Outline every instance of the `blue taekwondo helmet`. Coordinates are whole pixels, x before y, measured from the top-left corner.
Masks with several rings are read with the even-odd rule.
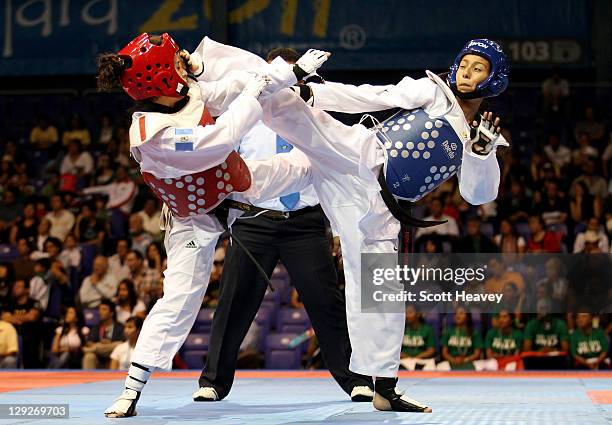
[[[505,54],[497,43],[488,39],[473,39],[464,46],[455,59],[447,76],[447,82],[457,97],[464,99],[485,98],[500,95],[507,88],[508,84],[510,68],[507,58]],[[462,93],[457,90],[456,81],[457,70],[463,57],[468,54],[474,54],[482,57],[488,60],[491,67],[490,74],[487,79],[478,84],[474,92],[468,93]]]

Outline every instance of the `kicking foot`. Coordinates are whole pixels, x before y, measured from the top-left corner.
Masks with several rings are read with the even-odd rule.
[[[369,402],[373,401],[374,393],[370,387],[366,386],[356,386],[352,389],[350,397],[353,402]]]
[[[382,411],[418,412],[425,413],[431,413],[433,409],[419,402],[404,395],[404,391],[399,390],[396,386],[398,379],[396,378],[390,378],[388,379],[380,379],[375,381],[375,393],[373,403],[375,408]]]
[[[109,407],[104,413],[106,417],[113,418],[119,418],[136,416],[137,414],[135,409],[137,403],[140,396],[140,392],[135,391],[131,389],[126,388],[119,398],[116,399],[112,406]]]
[[[215,389],[211,387],[200,387],[197,391],[193,393],[193,400],[197,402],[208,401],[219,401],[218,395]]]

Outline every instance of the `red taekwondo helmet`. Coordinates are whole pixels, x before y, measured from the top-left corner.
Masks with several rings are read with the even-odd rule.
[[[181,97],[186,95],[188,91],[188,84],[177,72],[174,64],[175,56],[179,49],[177,44],[167,32],[160,36],[161,42],[152,44],[150,37],[147,33],[143,33],[125,46],[118,53],[126,62],[126,68],[121,78],[123,88],[129,96],[138,101],[157,96]]]

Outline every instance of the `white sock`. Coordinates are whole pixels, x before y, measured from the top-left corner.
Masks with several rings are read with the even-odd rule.
[[[132,362],[128,371],[125,383],[126,388],[131,389],[138,392],[141,392],[149,377],[154,368],[151,366],[141,365],[137,363]]]

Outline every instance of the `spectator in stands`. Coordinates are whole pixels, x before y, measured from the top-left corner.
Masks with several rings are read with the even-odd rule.
[[[591,140],[589,134],[585,132],[580,132],[577,137],[578,147],[572,151],[572,162],[574,166],[579,167],[583,166],[588,160],[596,158],[598,155],[597,149],[591,145]]]
[[[568,80],[561,77],[558,70],[555,70],[550,77],[544,80],[541,86],[544,103],[545,113],[557,113],[565,111],[567,101],[570,93],[570,86]]]
[[[571,150],[565,146],[560,144],[560,136],[555,133],[549,134],[547,143],[544,148],[544,152],[546,155],[548,160],[553,163],[553,164],[560,174],[571,162]]]
[[[60,173],[62,176],[67,175],[75,176],[79,181],[79,187],[81,187],[89,181],[91,173],[93,172],[94,166],[94,162],[90,153],[86,151],[83,151],[81,144],[78,140],[72,140],[68,143],[67,152],[62,161],[60,168]]]
[[[37,229],[37,234],[34,249],[35,247],[35,251],[44,252],[44,248],[46,240],[51,236],[51,228],[52,226],[51,221],[46,218],[42,218]]]
[[[42,335],[39,328],[41,314],[43,309],[39,302],[29,296],[29,288],[24,280],[17,280],[13,283],[10,300],[2,312],[2,320],[11,323],[16,328],[18,335],[22,336],[23,356],[24,368],[40,368],[42,365],[41,361],[42,353]]]
[[[446,220],[446,223],[426,228],[419,228],[416,233],[416,239],[424,235],[432,233],[436,233],[449,239],[459,238],[459,231],[457,223],[453,218],[443,214],[442,210],[443,206],[440,198],[434,197],[430,202],[430,215],[424,218],[427,220],[431,220],[442,221]]]
[[[482,234],[481,229],[481,222],[479,217],[470,217],[467,222],[467,233],[464,237],[460,239],[457,249],[457,252],[466,253],[490,253],[497,252],[497,248],[493,242],[487,237]]]
[[[9,242],[10,232],[12,227],[17,221],[19,217],[21,206],[18,202],[17,195],[13,189],[5,189],[2,195],[2,200],[0,203],[0,242]]]
[[[34,275],[34,260],[31,259],[31,246],[25,238],[22,238],[17,241],[17,250],[19,257],[12,262],[13,269],[14,275],[16,279],[23,279],[29,281]]]
[[[57,238],[53,237],[49,237],[45,242],[44,247],[44,256],[41,258],[48,258],[52,261],[59,258],[62,249],[62,245],[61,241]]]
[[[78,140],[82,146],[89,146],[91,142],[91,138],[89,130],[85,128],[79,115],[74,115],[71,121],[70,129],[63,132],[62,139],[63,145],[66,146],[73,140]]]
[[[612,133],[611,131],[608,144],[604,150],[602,157],[602,168],[604,177],[608,178],[612,177]]]
[[[563,264],[559,258],[554,257],[547,260],[545,264],[545,277],[537,282],[536,287],[539,293],[537,298],[540,299],[545,298],[551,303],[551,307],[558,311],[562,311],[566,308],[567,302],[568,281],[566,277],[566,271]]]
[[[576,224],[582,222],[589,217],[601,217],[602,213],[602,202],[601,198],[593,196],[590,192],[585,181],[575,181],[572,185],[570,192],[571,194],[570,207],[570,211],[572,219]]]
[[[78,269],[80,266],[82,256],[80,247],[78,246],[77,239],[74,233],[69,233],[66,237],[64,243],[63,248],[59,256],[59,258],[63,265],[66,270],[71,269],[69,268]]]
[[[521,291],[518,286],[518,285],[513,282],[509,282],[504,285],[502,294],[503,294],[502,300],[498,307],[493,309],[499,312],[506,310],[514,315],[515,323],[520,326],[521,322],[523,308],[526,302],[525,290]],[[492,320],[494,327],[498,327],[497,320],[497,316],[494,316]]]
[[[579,182],[584,182],[590,193],[594,198],[599,198],[600,202],[606,199],[608,192],[607,182],[604,178],[595,174],[595,162],[590,159],[585,161],[582,168],[583,174],[575,179],[572,186],[575,188],[575,184]]]
[[[545,353],[553,351],[563,351],[567,352],[569,347],[568,342],[569,337],[567,327],[564,321],[551,315],[550,312],[552,307],[548,301],[539,301],[537,308],[538,310],[537,317],[529,321],[525,329],[524,338],[524,351],[536,351]]]
[[[153,242],[153,238],[151,234],[147,233],[144,229],[143,224],[143,220],[141,216],[137,214],[132,214],[129,219],[129,232],[132,242],[132,249],[137,251],[144,255],[148,246]]]
[[[107,185],[90,187],[83,190],[85,194],[102,194],[108,197],[106,207],[110,212],[111,216],[119,215],[125,223],[125,218],[129,215],[132,209],[137,192],[134,182],[130,179],[127,167],[123,166],[118,166],[115,180]]]
[[[529,216],[528,223],[531,235],[527,242],[527,252],[532,253],[540,253],[544,252],[549,253],[557,253],[561,252],[561,247],[559,239],[555,233],[545,230],[545,226],[544,221],[541,215],[537,214]]]
[[[123,339],[123,326],[115,320],[115,306],[113,302],[105,299],[100,302],[98,309],[100,322],[98,326],[94,326],[89,333],[87,342],[83,349],[83,369],[91,369],[100,368],[104,369],[109,368],[110,356],[115,347],[119,345]]]
[[[0,369],[17,369],[18,342],[18,338],[16,329],[12,324],[2,319],[2,304],[0,304]]]
[[[522,332],[513,326],[514,320],[513,313],[503,308],[497,315],[496,323],[496,327],[489,330],[486,336],[485,344],[486,350],[486,355],[487,359],[501,359],[518,355],[522,349],[523,343],[523,337]]]
[[[67,307],[65,311],[61,325],[55,329],[55,333],[50,351],[54,354],[49,364],[49,369],[60,369],[64,368],[75,369],[80,369],[82,365],[82,360],[83,354],[82,349],[89,329],[84,327],[84,320],[78,310],[74,307]]]
[[[0,308],[8,303],[10,298],[12,282],[15,280],[12,273],[7,264],[0,264]],[[0,316],[1,318],[1,311]]]
[[[225,256],[225,249],[222,245],[216,248],[213,260],[213,266],[209,280],[209,284],[203,300],[203,308],[214,308],[218,305],[220,285],[224,266]]]
[[[144,208],[135,214],[139,215],[143,221],[143,227],[146,232],[150,234],[154,237],[158,237],[161,233],[160,224],[160,215],[161,211],[158,203],[154,198],[150,198],[145,201]]]
[[[127,263],[127,256],[130,250],[130,243],[129,239],[125,238],[121,238],[117,240],[116,247],[116,253],[111,256],[108,261],[110,271],[118,282],[122,280],[127,279],[130,275],[130,270]]]
[[[147,309],[144,303],[140,300],[138,298],[134,284],[130,279],[123,279],[118,285],[115,297],[116,307],[116,319],[120,324],[125,324],[128,319],[132,317],[138,317],[142,319],[146,316]]]
[[[64,202],[60,195],[56,195],[51,198],[50,203],[51,211],[44,216],[51,224],[49,231],[50,236],[56,237],[60,240],[64,240],[66,236],[71,230],[75,223],[75,219],[74,214],[64,208]],[[39,238],[41,233],[39,227]]]
[[[30,133],[29,140],[35,150],[49,150],[51,155],[49,156],[53,156],[58,153],[59,148],[57,144],[59,140],[58,132],[55,126],[51,125],[48,120],[44,115],[39,115],[36,121],[36,125],[32,129]]]
[[[114,132],[114,128],[112,118],[109,113],[103,113],[100,117],[100,129],[99,134],[97,140],[97,145],[107,145],[113,137]]]
[[[108,270],[108,262],[105,256],[99,255],[94,258],[92,274],[84,279],[79,291],[80,302],[84,307],[93,308],[99,306],[102,300],[112,298],[116,293],[118,283],[114,276]]]
[[[15,168],[13,162],[13,158],[9,155],[4,154],[2,157],[0,164],[0,186],[4,187],[8,185],[10,180],[15,174]]]
[[[101,248],[106,238],[106,227],[104,222],[95,216],[91,205],[86,203],[82,207],[80,214],[78,215],[75,227],[75,234],[78,238],[80,243],[83,243],[100,246]]]
[[[455,312],[454,321],[454,326],[444,331],[441,339],[443,363],[437,367],[440,369],[474,369],[473,362],[480,358],[482,346],[482,338],[479,331],[473,328],[472,315],[463,307],[458,307]]]
[[[577,139],[582,132],[588,134],[590,139],[595,142],[598,142],[602,140],[605,134],[605,127],[603,123],[597,120],[596,120],[594,107],[590,106],[587,106],[584,111],[584,119],[577,122],[575,128],[574,132]]]
[[[526,249],[526,243],[523,237],[517,234],[516,229],[509,219],[505,218],[500,221],[500,233],[494,236],[493,241],[497,247],[498,251],[504,253],[525,253]]]
[[[166,268],[166,254],[162,246],[159,242],[153,242],[146,248],[146,262],[149,268],[159,271],[160,275]],[[221,271],[223,266],[222,262],[224,259],[224,255],[221,259]]]
[[[44,335],[45,345],[48,345],[51,341],[54,331],[62,316],[62,307],[67,306],[73,306],[75,303],[75,292],[70,282],[69,276],[62,264],[58,259],[41,259],[36,262],[35,267],[37,274],[30,282],[30,293],[32,297],[40,302],[43,308],[42,317],[43,326],[41,331]],[[46,272],[44,268],[48,263],[49,267]]]
[[[111,159],[109,155],[103,152],[98,158],[96,167],[94,171],[93,180],[94,186],[100,186],[110,184],[114,178],[115,172],[111,164]]]
[[[510,270],[503,260],[502,258],[495,257],[490,259],[488,265],[488,273],[490,273],[490,277],[486,278],[484,286],[485,292],[490,293],[499,294],[503,292],[505,287],[508,283],[514,284],[518,290],[519,294],[525,292],[525,282],[523,276],[519,272]]]
[[[578,233],[576,236],[573,249],[573,253],[580,253],[585,252],[585,243],[587,240],[591,243],[597,243],[598,246],[601,252],[609,252],[609,240],[604,230],[601,228],[599,220],[595,217],[589,217],[585,231]]]
[[[528,213],[531,208],[531,203],[525,193],[525,186],[519,180],[512,180],[510,189],[510,193],[505,195],[500,201],[500,205],[499,209],[503,212],[504,216],[508,218],[512,222],[527,221]]]
[[[542,215],[546,226],[548,226],[565,223],[568,216],[569,205],[563,196],[559,191],[558,184],[555,180],[549,180],[544,183],[545,190],[542,195],[542,199],[533,206],[532,211]]]
[[[130,166],[130,160],[125,152],[129,152],[129,149],[126,148],[129,147],[129,139],[126,144],[120,143],[118,139],[120,134],[128,131],[123,127],[121,126],[116,128],[117,137],[110,140],[106,148],[106,152],[112,159],[113,157],[114,162],[123,166]],[[122,146],[127,149],[124,150],[120,149],[121,145]]]
[[[401,359],[402,357],[401,365],[409,370],[435,370],[435,339],[433,330],[431,326],[425,322],[423,315],[417,311],[413,305],[408,305],[406,311],[406,322],[405,331],[402,343]]]
[[[602,329],[593,327],[592,315],[589,313],[578,313],[576,316],[576,323],[577,327],[571,335],[570,340],[570,350],[574,363],[575,367],[582,369],[598,369],[603,368],[603,364],[607,356],[609,344],[607,337]]]
[[[128,266],[130,270],[130,274],[129,278],[133,281],[136,287],[136,291],[140,299],[147,305],[151,300],[151,292],[160,284],[161,276],[158,270],[151,269],[144,264],[143,256],[139,251],[131,250],[128,254],[126,260]]]
[[[33,243],[35,241],[37,233],[37,229],[39,222],[36,213],[35,207],[33,202],[27,202],[23,208],[23,214],[16,219],[11,230],[10,237],[10,243],[15,245],[20,238],[25,238],[29,243]]]
[[[143,323],[143,319],[136,317],[131,317],[127,319],[123,330],[125,341],[114,348],[110,356],[111,361],[110,364],[110,369],[115,370],[128,370],[131,363],[131,355],[137,341]]]

